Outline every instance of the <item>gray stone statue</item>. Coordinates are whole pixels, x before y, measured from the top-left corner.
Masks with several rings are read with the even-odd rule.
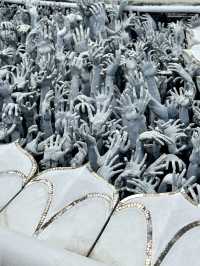
[[[20,6],[2,4],[0,15],[0,140],[2,144],[18,140],[21,145],[35,157],[41,169],[69,166],[76,168],[89,161],[90,168],[125,194],[165,192],[169,190],[179,190],[183,187],[188,187],[195,182],[199,183],[200,171],[199,163],[200,131],[199,67],[198,46],[200,42],[199,16],[194,16],[188,22],[182,19],[170,20],[163,24],[149,15],[140,15],[123,11],[129,1],[121,1],[119,6],[112,5],[108,10],[102,1],[77,0],[78,8],[69,10],[37,5],[37,1],[29,1]]]

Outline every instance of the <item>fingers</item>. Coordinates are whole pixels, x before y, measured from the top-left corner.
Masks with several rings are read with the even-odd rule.
[[[147,158],[147,154],[145,154],[144,157],[140,163],[141,166],[144,166],[145,163]]]
[[[112,171],[112,177],[115,175],[117,175],[123,172],[123,169],[118,169],[120,170],[116,170]]]
[[[125,164],[121,163],[119,163],[117,164],[112,167],[114,171],[115,169],[116,171],[116,169],[121,167]],[[118,171],[123,171],[123,169],[119,169]]]
[[[172,169],[173,173],[177,172],[176,171],[176,161],[171,161]]]
[[[19,115],[19,107],[18,105],[13,103],[8,103],[10,104],[4,104],[3,107],[2,112],[3,110],[3,117],[7,117],[5,116],[12,117],[18,117]]]
[[[88,41],[89,40],[90,30],[88,27],[85,31],[83,28],[82,23],[79,28],[75,28],[75,31],[72,36],[73,36],[74,43],[76,44],[82,41],[86,41],[84,40]]]
[[[58,146],[59,146],[61,136],[60,138],[60,135],[58,135],[56,136],[55,145]]]
[[[179,176],[182,180],[185,175],[187,170],[185,169],[183,169],[181,173],[180,175],[179,173]]]
[[[49,140],[50,147],[53,147],[54,143],[54,135],[52,135]]]
[[[194,186],[188,188],[188,192],[189,192],[193,200],[197,203],[199,203],[199,195],[200,195],[198,192],[198,196],[196,193],[194,189],[198,187],[196,185],[192,185]]]
[[[110,167],[114,165],[119,158],[119,155],[116,155],[115,157],[110,160],[109,165]]]
[[[162,136],[161,138],[157,137],[154,137],[154,140],[159,144],[162,146],[166,145],[165,144],[164,140],[163,142],[162,140]]]

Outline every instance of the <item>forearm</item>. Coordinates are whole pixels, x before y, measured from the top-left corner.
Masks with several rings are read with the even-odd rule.
[[[33,114],[33,116],[24,116],[26,125],[26,128],[28,128],[32,126],[32,125],[36,125],[37,123],[36,122],[36,118]]]
[[[51,117],[50,115],[47,119],[45,116],[42,116],[40,123],[41,131],[44,132],[45,132],[45,137],[49,137],[49,136],[53,135],[53,130],[51,121]]]
[[[145,154],[144,147],[143,143],[139,140],[139,137],[136,142],[136,148],[135,152],[138,156],[140,161],[142,161],[142,159],[143,159]]]
[[[7,133],[8,136],[13,133],[13,132],[16,128],[16,124],[13,124],[10,128]]]
[[[161,119],[165,121],[168,121],[168,111],[167,107],[166,107],[159,102],[153,98],[149,101],[149,102],[148,106],[151,111],[155,114]]]
[[[14,102],[13,101],[11,97],[10,96],[8,97],[4,97],[4,98],[0,96],[0,116],[2,113],[3,105],[6,104]]]
[[[24,132],[22,127],[18,125],[15,129],[11,130],[11,132],[8,136],[7,134],[7,137],[11,136],[10,137],[11,142],[13,142],[22,138],[23,136],[24,138]]]
[[[99,155],[98,150],[96,144],[92,143],[88,144],[88,156],[90,164],[92,170],[96,172],[98,170],[99,166]]]
[[[190,157],[190,161],[187,173],[187,178],[189,178],[193,176],[199,177],[200,175],[200,151],[196,150],[194,150],[194,147],[192,153]]]
[[[184,71],[184,74],[181,75],[183,79],[187,82],[188,82],[194,86],[196,85],[194,83],[192,77],[188,72]]]
[[[171,144],[168,144],[168,152],[171,154],[175,154],[173,155],[177,154],[177,148],[175,143]]]
[[[93,69],[93,75],[91,85],[91,97],[94,97],[95,93],[97,89],[98,88],[99,88],[101,76],[100,77],[101,69],[99,66],[95,66]]]
[[[190,121],[189,116],[189,111],[187,107],[180,107],[179,112],[179,118],[182,124],[183,122],[185,125],[189,125]]]
[[[47,94],[49,90],[49,86],[48,86],[45,84],[41,84],[40,97],[40,109],[39,113],[42,114],[43,113],[42,108],[43,104],[45,100],[46,94]]]
[[[159,193],[163,193],[167,192],[168,185],[172,185],[172,180],[169,180],[169,174],[165,176],[162,181],[160,185],[159,186],[158,191]]]
[[[38,17],[38,13],[37,12],[31,13],[33,12],[30,12],[31,24],[32,29],[35,29],[37,26]]]
[[[140,116],[136,119],[133,119],[131,122],[129,119],[129,121],[123,117],[122,120],[123,126],[126,127],[126,132],[127,130],[129,138],[130,142],[130,145],[132,149],[135,149],[137,142],[138,139],[140,134],[141,133],[146,131],[146,119],[145,121],[144,116]]]
[[[81,86],[81,94],[86,95],[84,96],[90,97],[91,93],[90,94],[91,88],[91,86],[89,81],[88,81],[84,83],[82,81]]]
[[[111,75],[106,75],[105,86],[108,87],[113,88],[114,84],[114,82],[115,76]]]
[[[66,28],[65,26],[62,30],[61,29],[57,35],[57,44],[56,42],[57,51],[59,52],[63,51],[64,47],[64,37],[66,33]]]
[[[196,178],[200,177],[200,165],[196,163],[190,162],[187,172],[187,174],[186,178],[188,179],[192,177],[193,176],[197,177]]]
[[[70,101],[72,101],[79,95],[80,79],[78,75],[74,75],[72,78],[71,84],[71,88],[69,97]]]
[[[148,88],[148,90],[152,97],[154,97],[160,104],[161,100],[160,93],[158,87],[154,76],[150,76],[152,77],[147,77],[146,80]]]
[[[118,19],[121,19],[124,11],[125,11],[126,6],[128,5],[128,1],[124,0],[126,1],[122,0],[124,1],[120,1],[118,13]]]
[[[107,27],[106,28],[108,37],[116,35],[116,31],[113,30]]]

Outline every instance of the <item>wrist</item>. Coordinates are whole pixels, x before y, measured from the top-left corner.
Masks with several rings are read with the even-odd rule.
[[[155,74],[144,74],[144,77],[147,79],[145,80],[149,80],[155,77]]]
[[[170,154],[176,154],[177,152],[177,148],[175,143],[173,144],[168,144],[168,150]]]
[[[100,72],[102,67],[98,64],[94,64],[93,67],[93,73],[99,73]]]
[[[199,157],[200,153],[200,150],[196,150],[195,152],[194,148],[190,157],[190,159],[189,159],[192,164],[197,164],[198,165],[199,164],[199,160],[200,156]]]
[[[48,111],[44,113],[43,112],[42,117],[43,121],[50,121],[51,119],[51,113],[49,113]]]
[[[72,78],[77,79],[79,79],[79,73],[75,72],[73,73],[72,71]]]

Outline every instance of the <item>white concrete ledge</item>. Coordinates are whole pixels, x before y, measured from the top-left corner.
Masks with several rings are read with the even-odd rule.
[[[136,5],[128,6],[127,9],[128,11],[145,12],[153,12],[160,13],[164,12],[168,13],[172,12],[173,13],[200,13],[200,5],[182,5],[178,4],[180,5]]]
[[[133,4],[135,5],[129,5],[126,9],[127,11],[144,12],[153,12],[160,13],[164,12],[168,13],[172,12],[173,13],[200,13],[200,3],[199,5],[195,4],[174,4],[170,5],[170,4],[165,5],[159,4],[160,5],[152,4],[145,4],[137,5]],[[76,8],[77,4],[76,3],[68,2],[48,1],[38,1],[38,5],[47,6],[55,6],[65,8]],[[24,4],[25,1],[21,0],[4,0],[5,3],[18,4]],[[108,3],[107,7],[111,6]]]

